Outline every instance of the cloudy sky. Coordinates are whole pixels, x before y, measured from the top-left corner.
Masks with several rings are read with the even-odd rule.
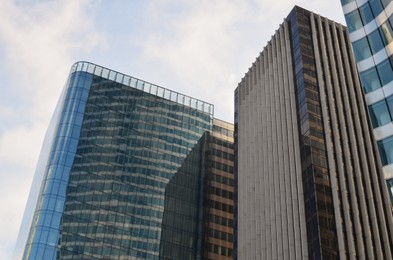
[[[86,0],[0,0],[0,177],[0,259],[10,259],[13,251],[44,134],[71,66],[77,60],[87,60],[214,104],[216,117],[233,122],[233,92],[237,84],[283,20],[294,6],[298,5],[344,24],[344,20],[339,0],[153,0],[149,1],[135,0],[90,1]]]

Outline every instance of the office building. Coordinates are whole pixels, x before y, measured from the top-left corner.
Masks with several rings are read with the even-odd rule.
[[[212,248],[213,253],[226,257],[232,253],[233,245],[233,199],[233,126],[213,118],[213,105],[114,71],[86,62],[78,62],[73,67],[48,131],[34,180],[41,185],[32,188],[29,200],[35,204],[34,208],[27,207],[25,220],[27,224],[25,239],[20,239],[25,245],[22,259],[198,259]],[[217,232],[209,233],[205,227],[216,224]],[[212,215],[207,214],[217,209]]]
[[[236,214],[238,219],[236,228],[237,238],[237,259],[392,259],[393,239],[393,222],[389,198],[372,131],[372,126],[367,115],[367,109],[357,73],[347,30],[344,26],[296,6],[284,21],[240,82],[235,92],[235,172],[237,199]]]
[[[377,143],[385,177],[392,202],[393,204],[393,95],[393,4],[391,0],[364,0],[360,1],[350,0],[341,0],[349,32],[349,37],[351,41],[362,86],[374,130],[373,131]]]

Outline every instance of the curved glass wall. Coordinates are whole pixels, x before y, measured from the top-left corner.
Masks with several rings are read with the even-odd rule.
[[[48,159],[39,195],[24,254],[24,259],[131,259],[135,258],[158,259],[159,254],[166,187],[179,170],[184,159],[206,130],[211,130],[213,106],[209,104],[102,67],[81,61],[73,66],[62,103],[60,116]],[[176,240],[167,240],[167,244],[176,244]]]
[[[393,42],[393,4],[391,0],[370,0],[366,1],[360,7],[349,3],[353,1],[341,0],[348,28],[352,42],[353,49],[360,73],[359,74],[364,92],[368,98],[366,98],[368,104],[370,117],[374,128],[383,129],[378,131],[377,139],[382,165],[386,166],[393,164],[393,137],[391,134],[393,129],[392,116],[392,97],[390,96],[393,91],[393,60],[391,43]],[[387,177],[391,174],[389,168],[383,167]],[[388,182],[389,190],[392,186],[392,182]]]

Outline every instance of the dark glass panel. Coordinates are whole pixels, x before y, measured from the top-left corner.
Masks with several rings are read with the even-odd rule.
[[[362,84],[363,90],[364,88],[365,93],[368,93],[373,91],[381,87],[381,85],[377,72],[377,71],[374,66],[373,68],[370,69],[366,71],[360,73],[360,77]]]
[[[389,112],[387,104],[385,100],[376,103],[369,106],[369,110],[372,122],[374,128],[385,125],[386,124],[390,122],[391,122],[391,116]]]

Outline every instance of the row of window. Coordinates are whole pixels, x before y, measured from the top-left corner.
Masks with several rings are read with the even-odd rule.
[[[227,213],[234,213],[234,207],[230,205],[223,203],[215,201],[210,201],[211,207],[218,210],[223,211]]]
[[[216,245],[210,244],[209,251],[210,252],[220,255],[227,256],[229,257],[233,255],[233,250],[225,247]]]
[[[393,81],[393,69],[392,71],[393,63],[393,56],[390,57],[390,58],[380,63],[375,67],[373,67],[365,71],[360,73],[360,77],[362,84],[363,90],[364,88],[365,93],[369,93],[386,85],[392,81]]]
[[[210,194],[214,194],[220,197],[227,198],[233,200],[234,197],[233,192],[232,192],[225,190],[213,187],[209,187],[209,190]]]
[[[358,40],[353,43],[353,48],[355,56],[357,62],[368,58],[375,54],[381,50],[386,46],[393,41],[393,14],[390,18],[377,29],[365,37]]]
[[[355,31],[359,29],[370,22],[382,12],[385,7],[386,9],[387,5],[392,1],[390,0],[369,0],[363,5],[359,8],[345,15],[345,17],[348,27],[349,32],[351,32]],[[341,1],[343,5],[349,2],[351,2],[347,0],[341,0]]]
[[[216,149],[212,148],[211,151],[212,155],[222,158],[227,160],[234,161],[234,155],[233,153],[229,153]]]
[[[233,166],[228,166],[230,165],[223,164],[219,162],[213,161],[211,166],[216,169],[219,170],[225,171],[226,172],[233,173]],[[232,185],[234,184],[230,184],[228,185]],[[223,183],[226,184],[228,183]]]
[[[225,232],[214,229],[210,229],[209,232],[209,236],[212,237],[222,240],[232,242],[234,238],[234,235],[230,233]]]
[[[230,227],[234,227],[234,223],[233,219],[231,219],[215,215],[211,214],[209,217],[209,222],[212,222],[221,225]]]
[[[234,187],[234,180],[220,175],[214,174],[213,175],[211,180],[216,181],[216,182],[231,186],[232,187]],[[228,168],[229,166],[223,164],[217,163],[215,165],[227,166]],[[233,167],[231,167],[229,168],[232,168],[231,174],[233,171]],[[218,169],[217,167],[214,168]]]

